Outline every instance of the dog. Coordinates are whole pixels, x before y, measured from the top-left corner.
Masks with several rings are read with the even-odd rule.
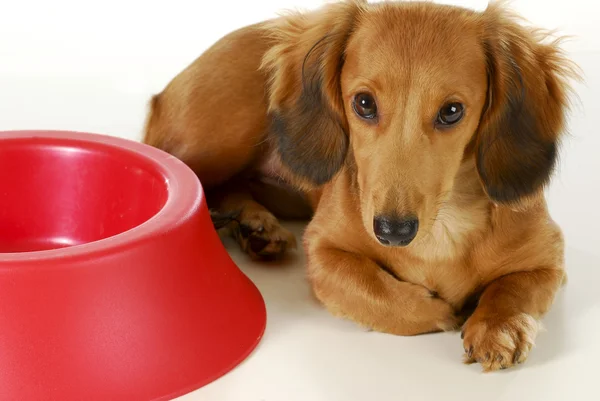
[[[232,32],[214,44],[151,99],[143,141],[182,160],[196,172],[206,191],[207,202],[217,215],[230,217],[230,231],[243,250],[256,259],[276,259],[297,246],[294,237],[277,219],[311,219],[303,236],[308,276],[314,295],[328,311],[371,330],[406,336],[461,329],[466,363],[480,363],[486,373],[525,362],[534,344],[540,323],[566,279],[562,232],[549,215],[543,193],[553,174],[572,94],[570,80],[577,77],[577,67],[565,56],[559,39],[527,26],[502,3],[491,3],[483,12],[426,2],[394,2],[374,3],[356,0],[331,3],[313,11],[292,13]],[[472,299],[475,309],[463,319],[459,316]]]

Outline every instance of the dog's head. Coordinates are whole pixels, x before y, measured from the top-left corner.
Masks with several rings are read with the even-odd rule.
[[[306,185],[318,186],[330,182],[343,167],[355,177],[365,227],[384,244],[406,246],[437,214],[440,206],[452,190],[460,167],[465,163],[475,163],[485,192],[493,202],[515,206],[540,193],[550,177],[557,158],[557,146],[564,127],[569,71],[569,62],[562,56],[557,43],[544,43],[536,33],[521,26],[501,6],[493,5],[481,13],[460,8],[424,3],[389,3],[369,5],[359,0],[331,5],[317,12],[283,18],[267,27],[276,43],[265,56],[264,65],[270,72],[270,112],[273,119],[272,131],[283,164]]]

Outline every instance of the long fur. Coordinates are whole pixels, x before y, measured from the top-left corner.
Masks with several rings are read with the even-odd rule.
[[[220,40],[171,81],[164,91],[153,98],[144,142],[171,152],[192,167],[205,187],[217,228],[227,226],[243,250],[256,260],[280,257],[296,244],[293,235],[280,224],[275,215],[310,218],[303,240],[309,278],[316,298],[332,313],[378,331],[400,335],[414,335],[462,327],[466,362],[479,362],[487,372],[524,362],[534,343],[539,320],[547,312],[565,278],[562,233],[548,214],[543,192],[552,176],[566,127],[571,80],[577,77],[577,69],[560,48],[560,40],[527,26],[502,3],[493,3],[483,12],[429,3],[342,1],[306,13],[298,12],[238,30]],[[388,219],[417,218],[420,224],[416,237],[407,247],[384,246],[374,232],[374,220],[382,216]],[[354,111],[353,97],[362,92],[374,96],[379,114],[371,121],[362,120]],[[438,125],[437,113],[447,102],[459,102],[465,106],[464,118],[453,127]],[[465,323],[463,310],[475,305]]]

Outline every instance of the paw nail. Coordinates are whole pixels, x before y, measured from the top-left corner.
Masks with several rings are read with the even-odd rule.
[[[276,253],[263,252],[259,252],[258,255],[262,260],[266,262],[275,261],[281,256],[280,254]]]
[[[236,219],[240,213],[238,212],[221,213],[214,209],[210,209],[209,211],[212,222],[216,230],[218,230],[226,226],[230,223],[237,220]]]
[[[521,355],[521,351],[517,350],[514,355],[513,362],[514,363],[519,363],[519,360]]]
[[[502,362],[504,358],[503,357],[502,355],[498,355],[496,358],[497,363],[498,362]]]
[[[463,330],[461,333],[461,339],[464,339],[465,336],[465,332]]]
[[[469,349],[468,353],[468,357],[471,358],[473,354],[474,350],[473,346],[472,345]]]
[[[485,360],[486,362],[490,360],[491,356],[489,352],[485,354]]]
[[[250,248],[254,253],[258,253],[260,252],[268,245],[269,241],[263,238],[254,236],[249,237],[249,244]]]
[[[243,238],[248,238],[251,234],[253,231],[253,229],[249,226],[244,224],[240,224],[239,226],[239,230],[240,234]]]

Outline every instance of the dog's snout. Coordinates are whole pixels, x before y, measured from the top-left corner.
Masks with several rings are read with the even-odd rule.
[[[374,233],[381,244],[389,246],[407,246],[415,238],[418,231],[419,222],[417,218],[413,217],[399,218],[392,218],[384,216],[378,216],[374,218],[373,225]]]

